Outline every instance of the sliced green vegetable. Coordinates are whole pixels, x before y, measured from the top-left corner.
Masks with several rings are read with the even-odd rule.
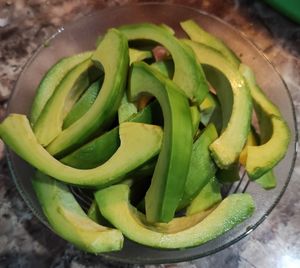
[[[129,53],[130,65],[134,62],[141,61],[145,59],[151,58],[152,56],[152,52],[148,50],[140,50],[132,48],[129,48]]]
[[[102,164],[108,160],[115,152],[119,148],[120,144],[119,131],[119,127],[115,127],[105,133],[82,146],[70,154],[59,160],[63,163],[70,166],[83,169],[87,169],[94,168]],[[133,122],[144,123],[148,124],[152,123],[152,109],[156,109],[154,107],[159,105],[155,102],[152,102],[141,111],[131,116],[127,121]]]
[[[120,250],[123,245],[123,235],[119,230],[110,228],[100,225],[89,219],[76,200],[66,185],[41,173],[37,172],[32,181],[33,187],[44,213],[54,232],[56,233],[79,248],[91,253],[99,253]]]
[[[231,64],[237,68],[239,67],[240,61],[239,59],[231,49],[225,44],[224,44],[222,40],[204,30],[205,29],[201,28],[199,24],[192,20],[187,20],[182,22],[181,21],[180,25],[190,38],[192,40],[200,43],[207,46],[211,47],[221,53]]]
[[[193,137],[191,115],[188,100],[181,92],[174,83],[146,64],[141,62],[132,64],[131,75],[129,81],[129,90],[132,100],[137,100],[142,93],[154,95],[161,106],[164,119],[164,134],[163,143],[154,172],[150,186],[145,197],[146,214],[148,222],[167,222],[172,219],[182,195],[188,171],[191,154]]]
[[[47,150],[53,155],[60,155],[78,147],[88,140],[99,128],[103,128],[110,123],[113,117],[116,113],[124,93],[129,58],[128,53],[128,46],[126,38],[120,32],[115,29],[110,29],[105,35],[102,41],[93,54],[92,59],[94,63],[104,69],[105,77],[100,91],[94,103],[91,107],[82,117],[69,127],[61,132],[47,147]]]
[[[92,52],[86,52],[78,54],[73,56],[67,57],[60,60],[54,65],[49,69],[41,81],[36,91],[36,92],[31,109],[30,116],[30,121],[32,125],[34,125],[41,113],[50,97],[51,97],[57,87],[70,70],[82,62],[86,60],[92,56]]]
[[[218,203],[222,201],[221,191],[220,193],[221,188],[219,183],[217,179],[214,177],[210,179],[210,180],[192,201],[186,210],[186,215],[191,215],[208,210],[214,206]]]
[[[197,56],[201,64],[208,65],[224,74],[230,83],[233,96],[232,109],[231,115],[228,123],[222,134],[209,146],[213,157],[219,167],[226,168],[238,160],[239,155],[243,148],[249,132],[252,112],[252,103],[249,90],[243,78],[237,69],[234,68],[221,54],[210,48],[189,40],[184,40],[184,42],[192,48]],[[221,87],[216,89],[217,95],[222,93],[220,92],[225,88]],[[223,102],[230,101],[230,99],[225,98],[228,93],[223,93],[224,98]],[[213,79],[209,82],[212,83]]]
[[[170,32],[156,25],[147,23],[137,24],[123,26],[118,29],[130,40],[143,39],[157,42],[163,45],[170,53],[174,62],[174,73],[173,80],[179,87],[191,100],[193,102],[201,103],[208,93],[208,88],[202,68],[197,62],[193,53],[193,52],[180,43],[177,38],[173,36]]]
[[[65,118],[63,122],[63,127],[61,128],[65,129],[71,125],[75,122],[86,113],[91,106],[92,106],[96,99],[100,90],[101,84],[103,82],[98,80],[89,86],[89,87],[75,104]]]
[[[233,194],[224,199],[219,206],[203,219],[202,218],[192,226],[181,231],[170,233],[166,233],[153,229],[152,224],[147,225],[143,223],[137,211],[129,202],[129,187],[126,185],[115,185],[108,188],[96,192],[95,197],[98,204],[101,204],[100,210],[104,217],[107,219],[127,237],[132,240],[141,244],[158,248],[185,248],[199,245],[207,242],[223,234],[251,216],[254,210],[254,203],[250,194]],[[120,212],[122,212],[122,216],[120,218]]]
[[[184,207],[190,203],[194,199],[197,194],[208,182],[215,174],[216,170],[216,167],[210,155],[209,147],[212,142],[217,139],[218,135],[215,128],[213,124],[209,124],[206,129],[202,132],[200,136],[194,143],[192,149],[192,153],[189,167],[189,171],[187,177],[184,189],[184,192],[179,205],[179,209]]]
[[[258,119],[261,132],[261,144],[258,146],[247,146],[246,156],[246,170],[250,178],[253,180],[257,179],[270,170],[285,156],[290,140],[290,131],[287,125],[276,106],[270,101],[256,83],[254,74],[250,67],[244,64],[240,64],[240,71],[245,78],[250,89],[251,95],[253,99],[255,111]]]
[[[112,184],[122,180],[124,176],[158,154],[162,141],[162,132],[161,128],[157,126],[131,122],[120,124],[120,134],[121,145],[114,155],[102,165],[96,168],[86,170],[73,168],[63,164],[51,156],[37,141],[33,133],[28,120],[25,115],[11,114],[0,125],[0,137],[12,150],[30,164],[42,172],[61,181],[79,186],[98,187]],[[143,150],[140,150],[140,144],[144,144]]]
[[[240,178],[239,172],[240,168],[239,162],[236,162],[231,165],[226,169],[218,169],[216,176],[221,183],[226,184],[230,184],[241,179]]]
[[[98,72],[90,59],[88,59],[72,69],[64,78],[55,91],[45,106],[40,115],[38,119],[34,125],[33,129],[38,141],[41,145],[46,146],[56,137],[61,133],[63,124],[63,120],[68,113],[71,109],[74,104],[79,98],[82,93],[86,90],[90,83],[100,76],[100,72]]]
[[[138,110],[135,104],[128,101],[127,93],[125,93],[123,97],[120,105],[118,111],[118,118],[119,124],[123,122],[128,121],[128,120],[132,115],[137,113],[138,111]]]

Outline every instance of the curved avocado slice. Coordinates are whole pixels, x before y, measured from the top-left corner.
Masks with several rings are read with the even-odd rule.
[[[186,215],[193,215],[193,214],[208,210],[209,209],[221,201],[222,199],[221,193],[221,189],[220,185],[218,181],[215,177],[212,177],[208,182],[201,190],[186,209]]]
[[[217,208],[212,211],[208,216],[186,229],[172,233],[168,233],[162,232],[149,224],[145,224],[139,216],[139,214],[129,201],[129,186],[120,184],[95,192],[96,201],[99,205],[100,210],[104,217],[108,220],[127,237],[132,240],[141,244],[158,248],[167,248],[171,249],[193,247],[207,242],[223,234],[251,216],[254,210],[254,204],[253,200],[249,194],[233,194],[224,199]],[[122,216],[120,218],[120,212],[122,212]],[[189,216],[194,217],[194,215]],[[189,217],[187,219],[189,222]]]
[[[89,142],[63,158],[59,160],[65,164],[74,167],[83,169],[87,169],[94,168],[102,164],[110,158],[115,152],[118,148],[120,144],[119,131],[119,126],[110,130],[98,137]],[[152,102],[142,110],[128,118],[128,122],[134,122],[150,124],[152,123],[152,109],[159,105],[155,102]]]
[[[92,106],[98,95],[102,81],[98,80],[90,85],[89,87],[83,94],[80,98],[74,105],[63,121],[63,127],[61,128],[65,129],[71,125],[87,112],[90,107]]]
[[[205,31],[205,30],[201,28],[199,24],[192,20],[187,20],[180,23],[180,24],[182,28],[187,34],[191,40],[195,41],[212,48],[216,50],[222,54],[234,67],[238,68],[240,63],[240,62],[239,58],[235,55],[235,53],[224,44],[222,40]]]
[[[151,51],[147,50],[140,50],[132,48],[129,48],[129,53],[130,65],[134,62],[141,61],[152,57],[153,56]]]
[[[34,176],[32,182],[36,195],[45,215],[49,222],[53,231],[66,240],[70,242],[79,248],[91,253],[99,253],[120,250],[123,245],[123,236],[120,230],[110,228],[97,224],[89,218],[82,209],[66,185],[53,179],[50,177],[39,172]]]
[[[73,56],[67,57],[60,60],[54,65],[49,69],[41,81],[37,89],[33,102],[31,109],[30,116],[30,121],[32,125],[34,125],[41,113],[44,107],[51,96],[57,87],[69,71],[79,64],[84,61],[91,57],[92,52],[86,52],[78,54]]]
[[[161,106],[164,119],[164,136],[162,146],[154,172],[150,186],[145,197],[146,215],[148,221],[153,222],[157,221],[162,222],[167,222],[172,219],[182,195],[188,171],[192,148],[193,137],[192,128],[191,115],[188,100],[173,82],[146,64],[141,62],[132,64],[131,74],[129,80],[129,92],[132,100],[138,99],[141,94],[150,94],[156,97]]]
[[[105,77],[100,91],[94,103],[91,107],[82,117],[69,127],[61,132],[47,147],[48,152],[53,155],[65,153],[83,144],[96,131],[108,124],[116,113],[124,93],[124,89],[126,84],[127,72],[129,59],[128,52],[128,45],[125,36],[115,29],[110,29],[105,35],[102,41],[92,56],[92,61],[97,65],[101,66],[104,70]]]
[[[274,115],[270,119],[272,125],[273,133],[271,138],[265,143],[258,146],[247,146],[247,151],[246,170],[250,178],[254,180],[260,177],[268,171],[272,169],[284,156],[287,150],[290,139],[290,133],[288,128],[285,122],[280,118]]]
[[[247,146],[246,155],[246,170],[250,178],[254,180],[260,177],[274,167],[284,156],[288,148],[290,140],[290,131],[279,110],[266,96],[256,83],[254,74],[250,67],[244,64],[240,64],[240,71],[245,78],[249,87],[253,101],[255,110],[261,131],[261,144],[258,146]]]
[[[269,190],[275,188],[277,184],[276,176],[275,175],[273,169],[271,169],[262,175],[262,176],[255,180],[256,183],[266,190]],[[243,150],[240,155],[240,159],[239,160],[241,164],[245,166],[246,165],[247,157],[247,146],[259,146],[258,135],[253,128],[252,128],[250,132],[244,149]],[[260,135],[264,133],[265,132],[272,132],[272,128],[271,131],[268,125],[261,125],[260,130]]]
[[[129,40],[144,39],[157,42],[163,45],[170,53],[174,62],[174,73],[173,80],[190,99],[193,102],[201,103],[207,94],[208,92],[208,88],[202,68],[197,62],[193,52],[180,43],[178,39],[168,31],[159,26],[153,24],[145,23],[143,24],[136,24],[123,26],[118,28]]]
[[[210,48],[189,40],[184,40],[184,42],[192,48],[197,56],[201,64],[209,65],[224,74],[230,83],[232,89],[233,99],[231,116],[226,127],[218,139],[215,140],[210,146],[211,153],[217,164],[220,168],[224,168],[228,167],[236,161],[245,144],[249,132],[252,113],[252,103],[249,90],[237,68],[236,70],[221,54]],[[221,94],[222,87],[216,88],[217,94]],[[223,96],[225,99],[228,92],[224,92]]]
[[[44,146],[48,145],[62,130],[63,122],[64,117],[71,109],[73,105],[87,88],[92,81],[100,75],[100,71],[96,74],[96,69],[91,60],[89,58],[75,67],[70,71],[55,90],[55,91],[51,97],[48,101],[38,119],[33,127],[34,132],[40,144]],[[92,73],[95,73],[93,76]]]
[[[121,101],[121,103],[118,109],[118,118],[119,124],[123,122],[129,121],[128,120],[132,115],[137,113],[138,111],[138,109],[134,103],[130,102],[129,101],[127,95],[126,91]]]
[[[73,168],[63,164],[50,155],[37,141],[25,115],[11,114],[0,124],[0,135],[4,142],[23,159],[42,172],[61,181],[75,185],[90,187],[100,187],[112,184],[121,181],[125,175],[140,166],[148,160],[157,155],[160,149],[162,140],[162,132],[161,128],[157,126],[130,122],[121,124],[119,133],[121,142],[121,145],[113,156],[101,166],[95,168],[86,170]],[[140,144],[143,144],[143,150],[140,150]]]
[[[216,170],[216,167],[210,155],[209,146],[218,136],[215,128],[213,124],[209,124],[201,134],[199,138],[195,141],[192,148],[192,152],[189,169],[184,189],[184,192],[179,205],[178,209],[182,208],[189,204],[193,200],[197,194],[208,182],[215,174]]]

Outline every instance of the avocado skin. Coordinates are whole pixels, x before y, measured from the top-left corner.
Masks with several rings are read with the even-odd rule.
[[[193,139],[191,114],[188,99],[173,82],[146,64],[141,62],[132,65],[129,81],[129,89],[130,97],[133,101],[139,98],[143,94],[150,94],[156,97],[162,109],[164,120],[164,136],[162,146],[154,172],[150,186],[146,194],[145,199],[146,212],[147,220],[153,222],[168,222],[173,218],[178,204],[183,193],[185,183],[188,171],[192,148]]]
[[[255,207],[252,197],[248,194],[233,194],[224,199],[217,208],[212,211],[209,215],[193,226],[178,232],[172,233],[164,233],[153,229],[153,225],[143,223],[137,211],[129,202],[129,186],[118,184],[95,192],[96,201],[103,216],[108,220],[128,238],[141,244],[153,247],[160,248],[177,249],[197,246],[205,243],[223,234],[248,218],[253,214]],[[122,217],[120,217],[120,211],[122,211]]]
[[[37,172],[35,176],[32,179],[32,184],[43,211],[49,222],[53,231],[66,240],[70,242],[79,248],[91,253],[100,253],[120,250],[123,245],[123,234],[118,230],[109,228],[96,224],[90,219],[89,219],[65,184],[59,182],[44,174]],[[72,215],[73,218],[64,216],[66,212]],[[75,222],[77,218],[79,222]]]

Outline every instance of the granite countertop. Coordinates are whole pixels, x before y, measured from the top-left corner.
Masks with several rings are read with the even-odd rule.
[[[55,0],[14,0],[1,0],[0,5],[0,117],[3,118],[8,100],[16,80],[23,66],[37,48],[61,26],[68,22],[73,21],[97,9],[113,6],[122,5],[144,1],[117,0],[109,1],[84,0],[80,1],[76,0],[61,1]],[[102,261],[101,257],[94,257],[80,252],[59,238],[44,227],[33,215],[21,198],[9,176],[7,165],[4,155],[4,147],[1,141],[0,146],[1,167],[0,178],[0,267],[111,267],[119,265]],[[277,206],[266,220],[252,233],[232,246],[211,256],[189,262],[161,266],[165,267],[285,267],[289,268],[300,267],[300,200],[299,196],[300,188],[300,162],[299,156],[296,160],[296,166],[287,190]],[[190,1],[160,1],[187,5],[201,9],[220,17],[245,33],[266,55],[282,76],[288,87],[295,105],[297,115],[300,115],[300,26],[292,22],[272,9],[261,1],[243,0],[230,0],[222,1],[216,0]],[[299,129],[299,117],[297,123]]]

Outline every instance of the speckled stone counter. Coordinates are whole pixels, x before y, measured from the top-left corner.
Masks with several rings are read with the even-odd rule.
[[[61,26],[68,22],[73,21],[97,9],[119,5],[125,5],[142,1],[117,0],[113,1],[79,0],[58,1],[54,0],[26,0],[0,0],[0,118],[4,115],[7,101],[11,93],[14,84],[23,66],[37,48]],[[18,193],[15,186],[9,176],[6,160],[3,155],[4,146],[1,141],[0,146],[1,167],[0,178],[0,267],[115,267],[119,265],[105,262],[100,258],[81,253],[49,231],[35,218]],[[285,268],[300,267],[300,161],[299,156],[296,161],[296,167],[287,190],[279,203],[270,215],[256,230],[241,241],[226,249],[211,256],[189,262],[160,266],[165,267],[271,267],[281,267]],[[185,1],[164,1],[170,3],[178,3],[191,6],[212,13],[228,22],[246,34],[266,55],[282,76],[290,91],[295,105],[297,115],[300,115],[300,26],[290,21],[260,1],[242,0],[238,1],[224,0]],[[297,123],[299,128],[299,117]]]

